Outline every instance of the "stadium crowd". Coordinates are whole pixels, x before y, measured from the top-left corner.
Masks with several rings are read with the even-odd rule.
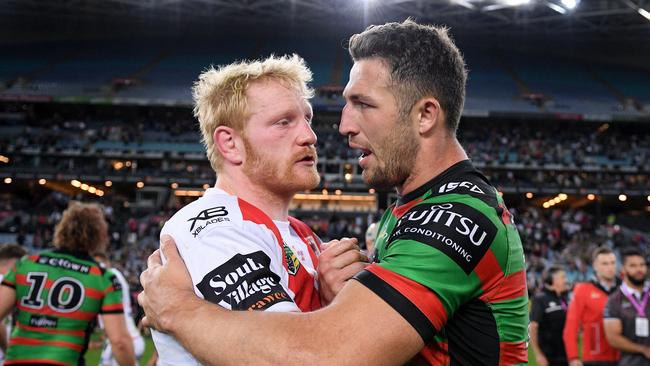
[[[633,245],[643,250],[650,249],[650,243],[647,235],[637,234],[626,235],[614,225],[598,223],[593,214],[579,209],[544,209],[530,205],[510,209],[514,217],[523,242],[526,255],[529,288],[531,293],[542,286],[541,280],[543,271],[554,264],[561,264],[567,267],[567,276],[570,283],[588,279],[593,273],[589,265],[589,254],[596,247],[602,245],[613,247]],[[124,206],[123,201],[109,197],[103,201],[106,217],[109,224],[111,261],[123,271],[134,290],[139,288],[138,276],[145,267],[147,256],[158,247],[158,238],[163,224],[181,206],[177,201],[146,214]],[[0,200],[0,234],[4,242],[12,240],[32,251],[48,248],[52,240],[53,230],[70,198],[58,192],[53,192],[35,200],[16,197]],[[362,243],[367,226],[379,216],[371,214],[361,214],[353,216],[344,216],[334,213],[327,215],[321,213],[297,212],[293,214],[305,222],[325,241],[342,237],[356,237]],[[82,200],[82,196],[72,198]]]

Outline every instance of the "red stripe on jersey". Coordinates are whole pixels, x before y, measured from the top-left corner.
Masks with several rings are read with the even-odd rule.
[[[69,364],[61,362],[51,360],[47,359],[25,359],[21,360],[5,360],[4,365],[25,365],[40,364],[44,364],[60,366],[69,366]]]
[[[528,350],[526,346],[526,342],[500,342],[500,353],[499,366],[511,366],[517,364],[524,363],[528,363]]]
[[[32,255],[27,258],[31,261],[36,261],[39,257],[39,255]]]
[[[35,327],[30,326],[17,322],[17,326],[23,330],[37,332],[41,333],[54,334],[69,335],[83,337],[86,335],[84,331],[68,330],[62,330],[49,328]]]
[[[506,225],[508,225],[512,223],[511,216],[511,214],[507,208],[504,204],[499,204],[499,208],[503,209],[502,210],[502,222]]]
[[[27,276],[28,275],[22,274],[16,274],[16,281],[18,285],[28,286],[32,286],[32,282],[28,281]],[[55,281],[53,281],[49,279],[45,282],[44,288],[46,289],[50,289]]]
[[[499,288],[499,285],[503,279],[504,275],[496,258],[492,250],[488,249],[484,256],[474,270],[481,282],[483,293],[479,298],[484,302],[489,303],[493,295],[494,297],[494,290]]]
[[[238,198],[238,202],[242,215],[243,220],[251,221],[257,224],[265,225],[274,235],[281,249],[283,250],[283,241],[280,233],[276,226],[273,222],[271,218],[258,208],[255,206],[240,198]],[[287,268],[286,257],[283,254],[282,258],[283,266]]]
[[[441,330],[447,321],[448,316],[444,307],[436,294],[430,289],[414,281],[378,265],[373,264],[365,268],[374,274],[399,292],[404,296],[419,309],[421,313],[427,317],[437,331]]]
[[[422,202],[423,198],[421,197],[420,197],[402,205],[394,207],[392,211],[393,215],[398,218],[405,214],[407,211],[417,204],[421,202]]]
[[[492,296],[489,297],[491,302],[498,302],[517,298],[522,296],[527,292],[526,283],[526,275],[524,270],[506,276],[501,286],[495,288],[493,292]]]
[[[295,294],[294,301],[301,311],[312,311],[321,308],[320,296],[315,287],[315,281],[302,264],[295,275],[289,275],[289,289]],[[270,217],[258,208],[242,199],[238,197],[238,202],[242,215],[242,219],[266,226],[274,235],[281,249],[282,254],[282,265],[286,270],[288,267],[287,259],[284,253],[284,241],[277,227]],[[318,264],[314,261],[314,267]]]
[[[26,312],[31,314],[46,315],[51,315],[59,317],[80,320],[89,321],[93,319],[97,314],[93,312],[76,311],[69,313],[64,313],[56,311],[46,306],[38,309],[33,309],[25,306],[19,303],[18,306],[18,310]]]
[[[77,352],[81,352],[83,348],[82,346],[74,343],[62,341],[47,341],[30,338],[22,337],[12,337],[10,341],[10,345],[38,346],[45,346],[64,347],[73,350]]]
[[[312,261],[314,268],[318,268],[318,254],[320,254],[321,249],[321,241],[306,223],[290,216],[288,218],[291,226],[308,248],[308,252]]]
[[[448,351],[448,344],[444,342],[437,342],[424,347],[413,360],[417,363],[425,363],[432,366],[444,366],[450,364],[450,359]]]
[[[101,291],[94,289],[90,288],[86,288],[85,291],[86,296],[92,298],[97,299],[101,299],[105,296],[108,291],[107,292]]]
[[[102,306],[101,311],[117,311],[122,310],[123,312],[123,305],[121,304],[110,304],[112,305],[108,305]]]

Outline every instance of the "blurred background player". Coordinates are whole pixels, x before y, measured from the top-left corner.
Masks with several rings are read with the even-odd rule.
[[[42,365],[83,365],[89,336],[97,315],[102,314],[106,332],[120,366],[135,365],[133,345],[125,324],[122,305],[122,294],[119,282],[111,272],[106,271],[92,259],[91,254],[105,250],[107,243],[107,226],[101,207],[97,205],[72,202],[56,227],[54,237],[55,250],[48,250],[19,260],[13,269],[8,272],[0,287],[0,318],[4,318],[12,309],[17,308],[16,323],[5,358],[5,365],[35,364]]]
[[[15,244],[4,244],[0,246],[0,283],[2,283],[3,277],[10,269],[14,267],[16,261],[28,253],[22,246]],[[2,364],[4,357],[4,353],[7,349],[9,336],[11,332],[12,320],[10,316],[3,320],[0,318],[0,365]]]
[[[609,295],[615,291],[620,283],[616,275],[616,255],[609,247],[599,247],[592,253],[592,265],[596,276],[590,282],[580,283],[575,286],[572,299],[567,312],[563,336],[566,352],[571,366],[604,365],[611,366],[616,365],[620,356],[618,351],[609,344],[604,333],[603,320],[603,313]],[[579,357],[578,341],[580,332],[582,336],[582,361]]]
[[[365,250],[368,257],[371,262],[373,261],[375,254],[375,243],[377,236],[378,227],[377,223],[373,222],[368,227],[365,233],[365,242],[366,248]]]
[[[644,254],[639,249],[631,248],[621,252],[622,269],[624,277],[621,286],[610,296],[605,309],[604,320],[604,325],[607,338],[611,346],[621,351],[621,356],[618,366],[641,366],[650,365],[650,329],[648,321],[650,317],[650,308],[647,303],[650,295],[646,280],[647,272],[647,265]]]
[[[93,257],[98,262],[104,266],[106,270],[112,273],[119,282],[122,292],[122,303],[124,311],[124,316],[127,329],[133,342],[134,353],[137,360],[143,355],[145,348],[145,342],[143,337],[135,323],[132,303],[132,299],[129,285],[123,274],[117,268],[113,267],[111,262],[105,253],[96,253]],[[105,366],[111,366],[118,365],[113,353],[111,343],[106,339],[103,344],[103,348],[100,360],[100,365]],[[104,329],[103,319],[100,315],[99,321],[101,329]]]
[[[565,323],[568,300],[566,277],[566,273],[563,267],[558,265],[554,265],[547,270],[544,276],[544,289],[534,298],[530,318],[530,334],[531,344],[535,352],[535,355],[538,366],[565,366],[568,364],[564,345],[562,338],[562,334]]]

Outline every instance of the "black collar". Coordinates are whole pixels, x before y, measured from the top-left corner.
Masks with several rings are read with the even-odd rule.
[[[452,177],[458,174],[468,172],[476,172],[475,168],[469,159],[466,159],[456,163],[421,186],[410,192],[400,197],[397,202],[396,206],[399,206],[409,202],[423,195],[433,187],[442,183],[448,180]]]

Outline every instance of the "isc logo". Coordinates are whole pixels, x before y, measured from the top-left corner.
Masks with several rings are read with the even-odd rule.
[[[484,192],[476,185],[470,182],[466,181],[462,182],[453,182],[447,183],[443,185],[439,188],[439,193],[443,193],[452,191],[460,187],[460,188],[464,188],[468,189],[472,192],[480,194],[484,194]]]

